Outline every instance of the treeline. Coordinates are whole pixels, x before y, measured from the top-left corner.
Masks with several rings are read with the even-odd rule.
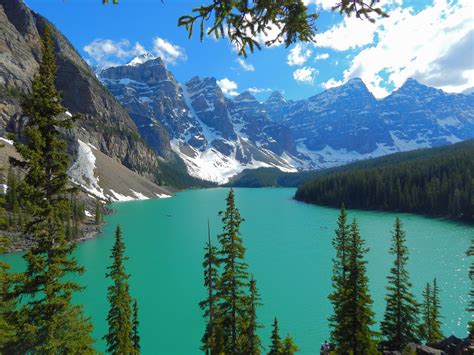
[[[355,165],[347,170],[319,177],[298,187],[295,197],[299,201],[331,206],[339,206],[343,201],[349,208],[411,212],[424,214],[432,216],[444,216],[474,221],[474,181],[472,173],[474,172],[474,139],[447,147],[407,154],[399,154],[384,159],[387,163],[380,166]]]

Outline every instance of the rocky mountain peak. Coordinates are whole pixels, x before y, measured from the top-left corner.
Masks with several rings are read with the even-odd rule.
[[[136,60],[133,65],[125,65],[107,68],[100,72],[101,78],[112,79],[126,79],[144,83],[148,85],[154,85],[167,80],[175,81],[174,77],[167,69],[165,64],[162,59],[158,57],[140,63],[140,59]]]
[[[125,65],[134,66],[136,66],[144,63],[148,61],[153,59],[157,59],[157,57],[153,54],[149,52],[146,52],[135,57],[129,62]]]
[[[248,91],[245,91],[235,97],[234,100],[236,102],[252,102],[254,101],[258,103],[257,99]]]

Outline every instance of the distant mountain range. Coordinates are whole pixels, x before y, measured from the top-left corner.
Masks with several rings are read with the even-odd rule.
[[[106,186],[108,180],[99,178],[105,173],[91,163],[89,149],[96,158],[101,153],[130,170],[158,184],[171,184],[181,187],[203,184],[195,178],[225,183],[245,169],[272,167],[287,172],[333,167],[352,161],[418,148],[444,145],[474,137],[474,93],[448,94],[410,80],[383,100],[376,100],[360,79],[353,79],[339,87],[328,90],[304,100],[288,100],[279,92],[273,92],[265,102],[259,102],[249,91],[232,98],[225,97],[215,78],[194,77],[184,83],[179,83],[160,58],[145,53],[124,65],[93,71],[64,36],[53,26],[58,68],[56,86],[61,91],[64,105],[70,113],[82,115],[75,128],[65,133],[74,162],[86,162],[96,177],[100,188],[117,192],[118,187]],[[20,108],[21,94],[29,91],[41,57],[40,34],[47,20],[29,9],[21,0],[0,0],[0,138],[8,131],[20,133],[25,121]],[[140,191],[124,182],[119,193],[136,196],[131,190],[143,194],[150,189]]]
[[[148,54],[135,58],[127,65],[108,68],[98,73],[99,78],[129,113],[148,145],[165,160],[174,151],[184,160],[191,175],[208,180],[224,183],[243,170],[264,167],[275,167],[283,171],[319,169],[340,165],[352,161],[420,148],[438,146],[457,142],[474,137],[474,94],[451,94],[423,85],[412,79],[383,100],[377,100],[360,79],[352,79],[342,86],[330,89],[304,100],[286,100],[280,92],[273,92],[265,102],[259,102],[250,92],[244,92],[232,99],[225,97],[214,78],[195,77],[182,84],[178,83],[161,59]]]

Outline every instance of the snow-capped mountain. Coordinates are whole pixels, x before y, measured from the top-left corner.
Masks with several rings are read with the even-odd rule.
[[[362,80],[353,79],[341,86],[324,91],[305,100],[289,101],[279,92],[273,92],[266,101],[261,104],[250,92],[244,92],[232,99],[226,98],[219,87],[215,78],[194,77],[184,84],[179,84],[160,58],[144,55],[126,65],[107,69],[100,73],[101,80],[126,109],[134,120],[143,138],[159,155],[165,159],[175,152],[184,160],[190,174],[197,177],[222,183],[243,170],[260,167],[276,167],[285,171],[331,167],[355,160],[379,156],[395,152],[447,144],[474,137],[474,95],[450,94],[420,84],[411,78],[400,88],[384,99],[378,100],[369,92]]]
[[[178,83],[160,58],[156,58],[137,65],[128,65],[109,68],[100,73],[101,80],[122,104],[134,120],[142,136],[151,148],[164,158],[169,157],[173,151],[183,159],[191,175],[204,179],[219,182],[224,182],[244,169],[268,166],[277,167],[286,171],[297,171],[288,154],[297,150],[291,149],[294,142],[282,133],[281,124],[273,122],[265,111],[265,107],[248,93],[244,93],[232,100],[225,98],[215,79],[195,77],[182,85]],[[286,149],[279,142],[290,147]]]

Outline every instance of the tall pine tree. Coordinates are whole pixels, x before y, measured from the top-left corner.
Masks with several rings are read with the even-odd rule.
[[[331,330],[331,339],[334,344],[341,344],[348,335],[348,328],[344,325],[344,320],[346,316],[346,311],[344,310],[347,274],[348,270],[347,263],[348,244],[349,242],[350,228],[347,223],[347,215],[344,204],[342,204],[337,224],[337,228],[335,232],[335,236],[332,243],[336,253],[335,257],[333,260],[333,272],[332,279],[333,291],[328,297],[333,306],[333,313],[329,319]]]
[[[217,305],[216,294],[219,279],[218,278],[219,261],[217,248],[213,246],[211,240],[210,225],[208,220],[208,240],[205,249],[205,254],[203,263],[204,273],[204,285],[207,291],[206,299],[199,303],[200,308],[204,311],[203,315],[207,320],[205,331],[201,341],[202,341],[201,351],[202,350],[209,354],[219,354],[223,350],[219,348],[222,343],[222,340],[216,338],[221,334],[218,330],[220,320],[216,316],[217,311],[216,308]]]
[[[283,345],[281,341],[281,338],[279,334],[278,323],[277,318],[275,318],[273,323],[273,327],[271,337],[271,346],[268,355],[281,355],[283,350]]]
[[[102,338],[106,340],[106,348],[108,353],[115,354],[128,354],[133,353],[134,349],[132,337],[133,336],[132,327],[133,329],[132,321],[131,298],[129,292],[129,287],[128,282],[129,276],[126,272],[124,263],[128,258],[124,257],[125,249],[125,245],[122,236],[120,226],[117,226],[115,234],[115,242],[111,253],[112,264],[108,268],[106,276],[112,280],[112,284],[108,288],[108,299],[110,306],[107,318],[108,326],[108,333]]]
[[[441,324],[442,326],[441,319],[442,317],[440,313],[441,307],[439,295],[440,290],[437,282],[436,277],[433,281],[432,290],[432,317],[431,315],[432,323],[432,335],[431,339],[426,340],[431,343],[432,343],[441,341],[444,337],[444,336],[441,330]]]
[[[63,114],[65,110],[61,104],[61,97],[54,84],[56,69],[54,47],[50,27],[45,25],[42,40],[42,57],[38,73],[33,80],[31,93],[26,96],[22,103],[22,111],[28,118],[23,134],[25,141],[15,141],[15,147],[23,159],[14,163],[22,166],[25,176],[18,189],[29,219],[23,230],[24,235],[34,238],[35,244],[25,253],[26,269],[15,289],[15,293],[22,298],[22,305],[15,316],[18,324],[17,342],[10,344],[12,353],[80,353],[85,354],[93,352],[90,334],[92,326],[89,320],[84,318],[81,306],[72,304],[72,295],[82,288],[71,280],[71,276],[80,274],[84,271],[71,255],[75,246],[67,242],[61,215],[68,205],[67,170],[69,163],[65,140],[61,138],[60,130],[72,128],[72,119]]]
[[[420,325],[420,331],[419,333],[421,338],[426,340],[429,343],[433,333],[432,328],[433,323],[432,318],[432,291],[430,283],[427,283],[424,290],[422,295],[423,297],[423,302],[421,305],[421,316],[422,322]]]
[[[474,259],[471,263],[469,270],[469,276],[471,283],[471,287],[469,293],[469,303],[467,309],[471,317],[468,325],[469,337],[470,339],[474,340],[474,284]],[[469,258],[474,257],[474,235],[471,239],[471,243],[466,253]]]
[[[354,218],[351,226],[348,244],[346,285],[343,300],[342,309],[344,313],[342,324],[347,328],[347,334],[345,339],[341,343],[336,344],[336,348],[342,350],[342,353],[351,353],[355,355],[372,354],[376,348],[373,339],[373,333],[369,327],[374,324],[374,314],[371,308],[373,302],[370,296],[368,286],[368,278],[366,274],[366,266],[367,262],[364,258],[369,249],[364,247],[365,242],[361,237],[356,219]]]
[[[390,275],[387,277],[388,281],[386,301],[386,307],[383,320],[381,326],[382,336],[385,338],[384,345],[390,349],[395,350],[401,350],[407,343],[418,341],[417,331],[418,331],[418,305],[413,295],[410,290],[412,286],[407,268],[408,256],[408,249],[405,244],[406,240],[405,234],[400,219],[397,217],[395,222],[390,253],[395,256],[394,264],[390,270]]]
[[[260,354],[261,342],[257,333],[257,330],[263,326],[257,321],[257,309],[261,304],[261,300],[260,295],[257,288],[256,281],[252,276],[249,283],[249,292],[248,301],[247,308],[248,306],[246,325],[245,330],[241,337],[242,346],[240,347],[249,355],[256,355]]]
[[[141,348],[140,343],[139,328],[138,311],[138,305],[136,300],[134,300],[133,304],[132,325],[132,340],[133,350],[132,354],[135,355],[139,355],[140,353]]]
[[[219,251],[220,262],[223,265],[217,295],[219,299],[219,307],[218,311],[221,322],[222,330],[223,334],[224,348],[226,354],[236,354],[240,352],[238,340],[240,335],[245,331],[245,323],[247,319],[247,297],[245,292],[248,287],[248,280],[247,265],[244,261],[245,251],[240,233],[240,226],[243,220],[238,210],[235,205],[235,197],[233,189],[230,189],[226,201],[226,210],[221,212],[223,227],[223,231],[218,237],[221,247]]]

